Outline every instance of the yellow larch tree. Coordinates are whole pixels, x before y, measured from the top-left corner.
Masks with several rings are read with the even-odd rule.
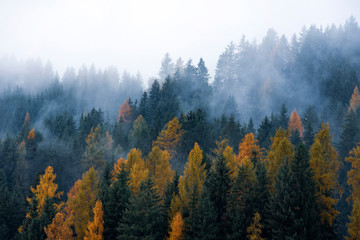
[[[351,186],[352,191],[350,196],[348,200],[352,201],[352,207],[353,207],[352,211],[351,216],[349,216],[350,221],[348,224],[348,230],[349,236],[345,239],[350,240],[360,239],[360,146],[358,145],[351,150],[346,160],[351,163],[351,168],[347,174],[348,178],[347,182],[349,186]]]
[[[118,161],[114,163],[114,165],[113,169],[111,173],[111,181],[114,182],[117,180],[117,176],[119,175],[121,170],[126,167],[125,163],[126,161],[121,157],[117,160]]]
[[[290,133],[297,130],[299,133],[301,138],[303,136],[304,128],[302,124],[301,120],[296,110],[297,109],[294,109],[290,116],[289,125],[289,126]]]
[[[203,156],[202,150],[201,150],[199,145],[195,142],[194,148],[190,151],[187,164],[186,164],[183,176],[181,176],[179,183],[179,191],[180,197],[185,206],[188,206],[191,198],[191,195],[195,193],[200,197],[202,190],[203,186],[206,179],[206,175],[205,164],[202,164]]]
[[[360,105],[360,95],[357,84],[354,89],[353,93],[351,97],[349,106],[348,111],[349,113],[352,109],[355,113]]]
[[[266,164],[269,176],[271,183],[274,183],[279,167],[281,166],[285,159],[286,158],[287,158],[291,161],[293,159],[294,155],[294,148],[289,139],[289,132],[288,130],[284,130],[280,127],[277,131],[274,137],[271,138],[272,144],[268,153],[266,160]]]
[[[87,231],[86,229],[84,240],[103,240],[104,223],[103,216],[104,215],[102,202],[99,200],[98,200],[95,205],[95,206],[93,210],[93,220],[88,222]]]
[[[263,240],[265,239],[261,237],[262,233],[262,230],[263,226],[260,222],[261,218],[260,214],[257,212],[256,212],[253,218],[253,222],[247,229],[247,238],[250,240]]]
[[[183,220],[180,212],[177,212],[177,213],[173,219],[172,220],[170,228],[171,228],[171,233],[170,231],[169,236],[167,239],[168,240],[183,240],[184,238],[183,230],[184,226],[184,222]]]
[[[61,240],[70,239],[68,240],[74,239],[73,236],[73,232],[71,229],[71,224],[70,224],[68,216],[63,212],[61,211],[57,213],[53,219],[51,224],[50,224],[46,227],[44,227],[44,230],[47,236],[46,240]]]
[[[235,159],[235,154],[233,153],[233,149],[228,145],[229,141],[230,140],[224,139],[221,141],[216,141],[216,146],[218,147],[212,150],[212,151],[215,157],[215,158],[212,158],[213,163],[214,162],[216,161],[216,158],[222,157],[224,157],[226,162],[227,167],[231,170],[231,174],[230,175],[231,179],[234,179],[236,175],[237,171],[237,168],[238,164]]]
[[[316,187],[317,198],[319,202],[321,222],[324,224],[326,223],[331,227],[333,222],[339,213],[336,209],[336,204],[338,200],[334,196],[339,194],[341,191],[340,186],[337,181],[338,177],[338,171],[340,164],[338,159],[338,155],[334,147],[330,144],[332,139],[330,134],[329,125],[321,123],[321,127],[315,136],[314,140],[314,144],[310,147],[310,165],[313,172],[313,176]]]
[[[158,146],[163,150],[166,150],[170,153],[171,157],[174,157],[176,153],[176,149],[182,136],[184,132],[185,131],[180,128],[182,127],[177,118],[176,117],[167,123],[165,127],[160,133],[153,145]]]
[[[125,166],[126,168],[130,173],[129,185],[132,189],[135,194],[138,190],[139,190],[141,182],[145,181],[148,177],[149,173],[148,169],[147,169],[143,158],[142,157],[142,153],[139,149],[133,148],[135,149],[131,149],[127,156],[127,160],[125,162]]]
[[[45,170],[44,174],[40,176],[40,180],[38,186],[37,184],[36,188],[30,187],[31,192],[35,195],[37,204],[37,210],[39,215],[43,214],[42,213],[46,198],[60,198],[60,196],[64,193],[60,192],[57,192],[58,186],[55,182],[56,176],[51,166],[48,166]],[[27,198],[27,202],[31,203],[31,199]],[[60,208],[60,205],[57,205],[58,208]]]
[[[254,152],[255,153],[259,154],[257,156],[261,161],[262,159],[262,152],[259,146],[258,141],[257,139],[256,141],[254,134],[252,133],[247,133],[239,145],[239,152],[235,159],[236,159],[237,164],[240,165],[244,162],[250,160],[254,156]]]
[[[70,222],[74,225],[75,229],[78,239],[83,239],[93,209],[95,205],[99,190],[99,175],[97,171],[92,166],[87,172],[83,174],[82,179],[77,181],[72,188],[68,194],[68,199],[67,204],[71,210]]]
[[[147,167],[149,171],[152,175],[155,182],[158,187],[160,194],[163,194],[168,181],[169,181],[173,178],[174,174],[174,172],[171,168],[170,163],[170,155],[168,151],[163,151],[158,147],[160,146],[154,146],[149,154],[147,163]]]

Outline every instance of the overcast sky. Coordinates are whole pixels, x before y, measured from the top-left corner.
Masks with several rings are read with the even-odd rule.
[[[118,67],[120,71],[127,70],[132,73],[140,71],[146,81],[150,77],[157,76],[162,58],[167,51],[174,61],[180,56],[185,60],[192,58],[196,64],[201,56],[205,61],[213,77],[218,57],[230,41],[238,42],[243,34],[250,40],[255,38],[260,42],[268,28],[274,28],[279,35],[284,34],[289,37],[294,33],[298,33],[304,25],[308,27],[312,24],[326,26],[332,23],[337,25],[342,24],[352,15],[359,21],[360,17],[360,0],[354,0],[246,0],[100,0],[49,0],[45,1],[35,0],[0,0],[0,57],[7,56],[14,56],[19,59],[38,58],[45,62],[49,60],[55,68],[61,75],[68,65],[78,68],[84,64],[89,65],[94,64],[98,67],[103,68],[112,65]]]

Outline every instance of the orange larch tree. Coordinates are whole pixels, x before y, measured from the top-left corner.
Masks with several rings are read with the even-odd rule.
[[[289,123],[289,129],[291,134],[294,131],[298,131],[300,135],[300,137],[303,137],[304,128],[302,124],[301,120],[298,114],[297,113],[296,109],[293,109],[295,110],[291,113]]]
[[[47,240],[60,240],[69,239],[69,240],[73,239],[73,232],[71,229],[71,224],[69,221],[68,216],[63,212],[61,211],[57,213],[52,221],[53,222],[46,227],[44,227],[44,230],[47,236]]]
[[[258,140],[255,140],[255,137],[253,133],[247,133],[239,145],[239,152],[235,159],[236,159],[237,164],[240,165],[244,162],[250,160],[253,157],[255,152],[261,161],[262,158],[262,152],[258,144]]]
[[[129,99],[128,99],[120,106],[118,115],[117,120],[119,123],[121,119],[124,123],[128,122],[131,120],[132,112],[131,107],[129,101]]]

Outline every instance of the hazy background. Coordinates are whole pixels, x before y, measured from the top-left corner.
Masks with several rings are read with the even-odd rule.
[[[279,35],[285,34],[289,39],[293,33],[298,33],[304,25],[308,27],[312,24],[325,27],[333,23],[337,25],[342,24],[352,15],[358,19],[360,18],[360,2],[356,0],[337,1],[333,0],[302,1],[278,0],[274,1],[234,0],[215,1],[211,0],[143,0],[121,1],[116,0],[98,1],[93,0],[75,1],[66,0],[56,1],[43,1],[39,0],[27,1],[16,0],[12,1],[0,0],[0,57],[15,57],[22,61],[31,58],[40,59],[43,63],[50,61],[56,71],[61,75],[69,65],[78,69],[84,64],[89,65],[94,64],[101,69],[110,65],[115,66],[121,71],[126,70],[134,74],[140,71],[145,81],[149,78],[157,76],[161,61],[165,53],[169,52],[173,60],[181,57],[185,60],[191,58],[197,62],[199,58],[203,56],[212,78],[219,55],[229,42],[240,39],[244,33],[248,39],[256,39],[260,42],[269,28],[274,28]]]

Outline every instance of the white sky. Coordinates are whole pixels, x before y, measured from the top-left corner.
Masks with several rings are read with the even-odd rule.
[[[269,28],[274,28],[279,35],[284,34],[289,37],[294,33],[298,33],[304,25],[308,27],[312,24],[326,26],[332,23],[337,25],[342,24],[352,15],[360,22],[360,0],[217,0],[82,0],[22,0],[0,0],[0,56],[14,56],[20,59],[38,58],[45,62],[49,60],[61,75],[68,65],[78,68],[85,64],[102,68],[112,65],[118,67],[120,71],[126,70],[134,74],[139,70],[146,81],[150,77],[157,76],[162,58],[167,51],[174,61],[180,56],[185,61],[191,57],[196,64],[202,56],[213,77],[218,57],[230,41],[238,42],[243,34],[250,40],[261,40]]]

